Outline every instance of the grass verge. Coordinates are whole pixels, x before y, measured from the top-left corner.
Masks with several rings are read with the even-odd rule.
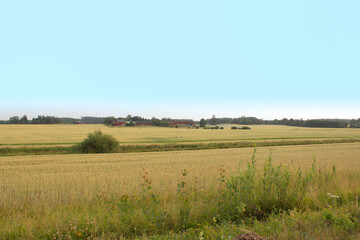
[[[120,145],[116,152],[120,153],[141,152],[171,151],[192,150],[216,149],[237,148],[246,148],[253,147],[254,143],[253,141],[241,141],[237,142],[210,143],[180,144],[148,144],[144,145],[136,144]],[[76,154],[80,153],[79,148],[75,146],[59,146],[51,147],[53,146],[39,147],[4,147],[0,148],[0,156],[32,155],[44,155],[67,154]],[[328,144],[337,143],[351,143],[360,142],[360,138],[347,138],[345,139],[329,139],[321,140],[317,139],[311,140],[301,140],[265,141],[260,141],[256,143],[257,147],[281,146],[296,145]]]

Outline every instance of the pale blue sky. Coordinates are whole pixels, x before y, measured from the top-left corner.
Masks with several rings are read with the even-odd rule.
[[[125,116],[130,113],[134,115],[199,119],[214,114],[219,117],[255,116],[263,119],[284,118],[360,118],[360,1],[316,0],[284,1],[183,1],[37,1],[30,1],[1,1],[0,6],[0,119],[7,119],[11,116],[27,114],[30,118],[39,114],[76,117],[83,116]]]

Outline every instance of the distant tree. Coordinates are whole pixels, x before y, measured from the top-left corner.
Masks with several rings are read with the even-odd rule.
[[[28,122],[28,120],[27,115],[25,115],[20,119],[20,123],[23,124],[27,124]]]
[[[206,123],[206,120],[203,118],[201,119],[199,125],[200,123],[200,127],[205,127]]]
[[[211,125],[216,125],[217,123],[217,121],[215,115],[213,115],[211,121]]]
[[[161,126],[161,121],[155,117],[152,117],[151,121],[153,121],[153,125],[156,126]]]
[[[94,117],[88,116],[85,116],[81,117],[81,122],[83,122],[85,124],[104,124],[105,118],[106,117]]]
[[[19,117],[17,116],[13,116],[12,118],[11,116],[9,120],[10,124],[19,124],[20,122]]]
[[[106,125],[110,125],[117,120],[116,119],[116,118],[112,116],[110,117],[106,117],[104,121],[105,126]]]
[[[139,116],[135,116],[131,118],[131,120],[136,122],[139,121],[144,121],[145,119]]]
[[[43,115],[38,115],[38,117],[37,118],[33,118],[31,122],[33,124],[58,124],[62,122],[63,121],[59,118],[52,116],[46,116],[46,117]]]
[[[132,120],[132,116],[130,114],[126,116],[128,117],[125,118],[126,121],[131,121]]]
[[[356,119],[352,119],[350,122],[350,128],[356,128],[357,126],[357,120]]]

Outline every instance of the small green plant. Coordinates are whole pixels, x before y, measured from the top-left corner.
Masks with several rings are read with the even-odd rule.
[[[219,126],[215,126],[215,129],[219,129],[220,127]]]
[[[179,214],[182,228],[185,229],[187,228],[188,221],[190,213],[190,200],[189,193],[190,190],[187,186],[186,188],[187,184],[185,181],[186,176],[188,175],[188,172],[185,168],[182,173],[182,175],[184,178],[181,182],[177,184],[178,189],[177,190],[178,194]]]
[[[119,149],[119,143],[114,137],[110,135],[104,134],[100,131],[96,131],[93,133],[89,133],[86,139],[77,146],[78,150],[82,153],[110,153],[117,152]]]
[[[251,128],[247,126],[244,126],[240,129],[246,130],[250,130]]]
[[[224,129],[224,127],[220,127],[220,129]]]
[[[235,126],[232,126],[231,129],[234,130],[239,129]]]

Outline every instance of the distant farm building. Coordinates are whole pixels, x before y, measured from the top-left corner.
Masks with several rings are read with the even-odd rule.
[[[193,120],[191,119],[172,119],[174,120],[169,120],[169,126],[176,126],[180,125],[187,126],[195,126],[195,124]]]
[[[114,122],[113,121],[112,126],[126,126],[124,125],[129,126],[151,126],[153,125],[153,121],[126,121],[118,120]]]
[[[118,120],[114,122],[113,121],[112,126],[124,126],[125,125],[125,121],[120,121]]]
[[[152,126],[153,125],[153,121],[138,121],[134,122],[134,124],[135,126],[139,125],[146,126]]]

